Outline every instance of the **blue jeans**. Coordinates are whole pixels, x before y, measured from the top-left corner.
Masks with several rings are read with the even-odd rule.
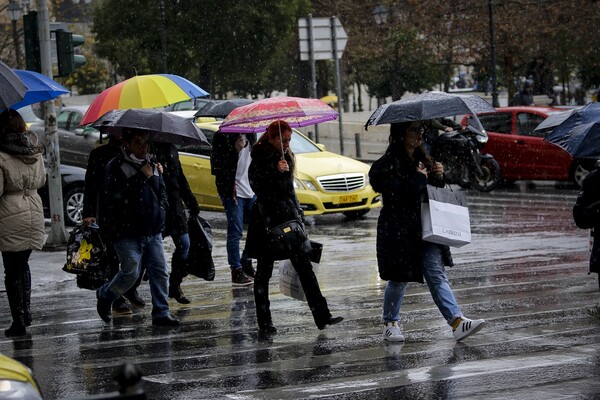
[[[142,262],[148,273],[153,307],[152,314],[153,319],[169,316],[168,295],[168,282],[169,278],[161,234],[124,238],[114,242],[114,247],[120,261],[119,270],[112,280],[101,287],[99,293],[102,298],[113,301],[120,297],[126,291],[134,285],[141,272]]]
[[[245,198],[237,197],[237,203],[232,199],[227,199],[220,197],[224,206],[227,220],[227,237],[226,246],[228,257],[228,262],[232,270],[236,269],[241,267],[240,247],[240,243],[243,233],[243,229],[244,215],[249,216],[253,205],[256,199],[256,195],[252,198]],[[246,258],[243,254],[241,258]]]
[[[441,246],[430,242],[423,241],[423,274],[433,299],[438,308],[449,325],[457,318],[462,316],[462,313],[453,294],[446,276],[444,266],[442,260],[442,253]],[[383,319],[384,323],[391,322],[400,321],[400,309],[406,289],[407,283],[405,282],[388,281],[384,294]]]
[[[169,278],[170,284],[180,285],[184,277],[187,276],[186,263],[189,254],[190,244],[189,233],[185,233],[180,235],[171,235],[175,246],[175,250],[173,253],[171,261],[171,273]]]

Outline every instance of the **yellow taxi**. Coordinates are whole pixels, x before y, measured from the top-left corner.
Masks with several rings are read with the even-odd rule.
[[[295,129],[290,146],[296,156],[297,164],[296,175],[294,183],[298,199],[306,215],[314,215],[332,213],[341,213],[350,218],[358,218],[368,213],[370,209],[381,206],[381,199],[379,194],[373,191],[368,180],[369,165],[350,158],[326,151],[323,145],[315,143]],[[211,146],[184,146],[179,151],[182,167],[192,190],[203,210],[224,211],[216,189],[215,178],[211,173],[210,160]],[[197,123],[210,142],[222,121]]]
[[[29,368],[19,362],[4,355],[0,354],[0,399],[43,399],[39,386],[33,377]]]

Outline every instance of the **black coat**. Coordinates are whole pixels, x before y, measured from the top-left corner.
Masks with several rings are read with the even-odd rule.
[[[290,220],[303,218],[303,213],[298,202],[293,185],[293,176],[291,172],[279,172],[277,166],[282,153],[267,141],[254,145],[251,155],[252,159],[249,169],[249,179],[251,187],[255,193],[257,198],[252,210],[247,235],[245,251],[249,257],[256,258],[269,255],[264,253],[266,240],[265,227],[274,227]],[[291,165],[292,161],[288,154],[285,155],[286,161]]]
[[[211,172],[215,177],[215,183],[219,196],[230,199],[234,197],[235,189],[235,181],[239,154],[235,147],[236,141],[239,135],[234,133],[225,133],[218,131],[213,135],[211,155]],[[247,139],[251,147],[256,141],[256,134],[247,134]]]
[[[106,222],[105,230],[109,232],[109,237],[116,241],[123,238],[146,236],[162,233],[165,225],[165,215],[168,204],[164,181],[161,176],[156,174],[148,178],[140,171],[140,167],[129,160],[122,150],[118,155],[109,162],[106,168],[105,178],[106,198],[105,208],[106,212]]]
[[[90,152],[85,176],[84,197],[82,218],[95,217],[99,226],[102,228],[106,224],[104,208],[106,191],[104,187],[104,181],[105,169],[109,161],[120,153],[120,146],[113,138],[108,143],[94,149]]]
[[[165,184],[169,206],[167,210],[166,217],[165,235],[180,235],[188,232],[187,219],[184,208],[184,203],[193,215],[198,215],[200,210],[196,199],[183,172],[176,147],[174,145],[166,143],[155,143],[155,152],[157,160],[163,167],[163,172],[162,177]]]
[[[380,279],[402,282],[423,282],[423,249],[421,215],[421,202],[427,199],[427,190],[428,178],[423,174],[416,171],[418,161],[411,161],[407,158],[399,159],[388,151],[372,165],[369,174],[370,182],[374,190],[382,194],[383,206],[378,219],[376,249]],[[443,246],[444,264],[450,266],[452,262],[448,246]],[[443,179],[430,176],[429,183],[443,188]]]
[[[589,268],[591,272],[600,273],[600,170],[596,169],[587,176],[582,183],[582,187],[576,202],[573,208],[573,215],[575,223],[579,228],[586,229],[594,228],[594,243],[591,251]]]

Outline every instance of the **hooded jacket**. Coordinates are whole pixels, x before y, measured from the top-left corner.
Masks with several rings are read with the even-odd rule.
[[[7,251],[14,252],[28,250],[38,250],[42,248],[45,230],[42,200],[36,191],[46,183],[46,172],[42,155],[43,147],[39,144],[35,133],[28,131],[24,133],[12,133],[0,135],[0,251]]]

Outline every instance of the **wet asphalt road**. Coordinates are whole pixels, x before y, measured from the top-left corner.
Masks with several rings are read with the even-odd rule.
[[[180,329],[152,328],[148,307],[136,310],[133,316],[116,318],[107,325],[96,314],[94,292],[76,288],[74,278],[60,270],[64,261],[64,252],[37,252],[32,256],[34,321],[29,336],[12,340],[0,336],[0,351],[19,360],[32,368],[48,399],[73,399],[113,391],[112,370],[126,360],[137,364],[144,373],[144,386],[150,399],[278,399],[315,398],[348,399],[600,399],[600,321],[585,314],[584,307],[600,301],[596,276],[587,275],[587,232],[573,226],[571,211],[577,191],[546,186],[531,189],[523,187],[484,194],[468,191],[474,243],[453,251],[456,266],[448,272],[456,296],[466,316],[488,320],[482,332],[457,344],[435,305],[425,285],[413,284],[407,292],[402,317],[405,345],[382,342],[380,318],[384,283],[378,279],[375,256],[375,231],[378,209],[357,221],[349,221],[340,215],[311,218],[310,237],[325,244],[324,256],[317,275],[333,314],[345,317],[343,324],[317,331],[306,304],[280,295],[276,270],[271,285],[272,313],[279,333],[268,338],[257,334],[252,289],[232,289],[225,254],[225,221],[222,214],[203,213],[213,226],[217,275],[215,282],[186,278],[182,290],[194,301],[185,307],[172,301],[172,312],[184,322]],[[0,305],[0,327],[10,323],[7,301],[4,295]],[[145,283],[140,292],[149,301],[149,289]]]

